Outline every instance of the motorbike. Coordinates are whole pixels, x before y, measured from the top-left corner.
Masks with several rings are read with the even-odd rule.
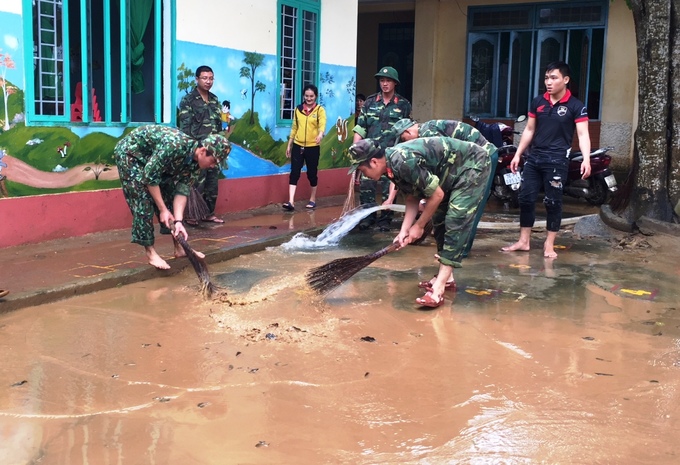
[[[598,206],[604,204],[612,193],[617,192],[617,182],[609,167],[612,157],[606,153],[614,147],[604,147],[590,152],[591,175],[587,178],[582,180],[580,170],[584,155],[579,151],[571,151],[569,155],[568,175],[562,192],[566,195],[586,200],[589,204]],[[517,208],[519,204],[518,197],[521,184],[521,172],[525,159],[524,154],[520,161],[517,173],[511,173],[510,164],[517,150],[513,143],[514,135],[519,133],[512,128],[502,123],[487,124],[473,118],[477,128],[483,136],[496,145],[496,141],[500,141],[498,153],[498,163],[495,170],[491,194],[503,202],[508,202],[511,208]],[[521,116],[517,121],[524,121]]]
[[[609,194],[618,191],[617,182],[614,175],[609,168],[611,161],[611,156],[606,153],[614,148],[612,147],[604,147],[591,152],[590,157],[591,173],[589,177],[585,179],[581,179],[580,167],[584,157],[580,151],[570,152],[569,159],[568,178],[563,190],[564,194],[577,198],[582,198],[592,205],[598,206],[603,204],[607,201]]]
[[[503,123],[486,123],[481,121],[475,116],[470,116],[477,130],[490,142],[498,147],[498,161],[494,173],[493,183],[490,193],[500,201],[509,203],[510,207],[515,208],[519,207],[518,196],[519,188],[521,184],[521,174],[510,171],[510,164],[518,148],[514,144],[514,136],[521,134],[513,128]],[[521,122],[525,120],[527,116],[522,115],[516,119],[516,122]],[[523,158],[520,162],[521,167],[523,164]]]

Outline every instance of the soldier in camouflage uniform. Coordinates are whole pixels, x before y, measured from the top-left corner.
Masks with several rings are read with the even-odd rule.
[[[399,120],[403,118],[410,118],[412,109],[410,102],[395,91],[395,87],[400,83],[397,71],[391,67],[383,67],[373,76],[380,81],[381,92],[369,96],[362,107],[354,129],[353,142],[368,138],[378,138],[387,131]],[[360,204],[375,204],[378,182],[362,177],[361,183]],[[381,230],[388,231],[393,215],[393,211],[383,211],[381,217],[377,222]],[[383,203],[392,203],[389,180],[383,177],[380,181],[382,189],[382,197]],[[359,228],[366,229],[376,222],[377,215],[375,213],[361,221]]]
[[[216,95],[210,92],[214,81],[214,75],[212,69],[207,66],[199,66],[196,70],[196,87],[181,99],[178,121],[179,129],[197,141],[201,141],[207,136],[222,131],[221,105]],[[214,212],[218,195],[218,182],[220,170],[215,168],[203,171],[199,179],[198,186],[211,214],[204,218],[187,218],[188,223],[194,225],[200,220],[218,223],[223,223],[223,220],[215,216]]]
[[[419,283],[419,287],[426,287],[427,293],[415,301],[422,306],[437,307],[443,303],[445,290],[454,286],[452,279],[453,268],[461,267],[463,252],[469,240],[477,210],[484,194],[492,169],[488,152],[476,144],[445,137],[420,138],[385,149],[381,148],[377,140],[362,140],[352,145],[349,150],[352,161],[350,172],[357,170],[371,179],[376,179],[385,174],[406,197],[406,209],[401,229],[394,241],[402,246],[414,242],[422,235],[425,224],[432,218],[434,226],[434,234],[437,244],[440,266],[434,282]],[[420,199],[427,199],[424,210],[416,221]]]
[[[223,135],[210,135],[199,143],[174,128],[158,125],[149,125],[136,128],[118,142],[114,150],[114,158],[118,169],[124,195],[133,215],[132,232],[132,242],[144,246],[150,264],[159,269],[170,269],[168,263],[159,256],[154,247],[153,217],[155,213],[161,223],[170,228],[173,224],[174,230],[175,257],[184,256],[184,251],[175,239],[177,235],[182,234],[186,240],[188,236],[182,222],[183,214],[191,184],[197,180],[201,169],[213,168],[226,160],[230,150],[230,144]]]
[[[397,122],[389,133],[384,135],[381,140],[382,147],[392,146],[397,143],[412,140],[419,137],[432,137],[443,136],[477,144],[486,150],[491,160],[491,166],[495,168],[498,162],[498,148],[490,142],[474,127],[466,123],[454,120],[431,120],[420,124],[410,119],[404,119]],[[478,224],[481,219],[493,182],[493,175],[488,180],[487,189],[478,210],[469,241],[462,255],[467,258],[474,241]]]

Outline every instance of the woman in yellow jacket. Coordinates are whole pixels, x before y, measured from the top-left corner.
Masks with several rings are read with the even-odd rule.
[[[303,90],[304,102],[295,108],[291,131],[286,151],[286,156],[291,159],[291,170],[289,180],[289,201],[282,205],[283,209],[290,211],[294,211],[294,196],[303,165],[307,165],[307,177],[310,183],[311,189],[310,199],[306,206],[307,209],[314,209],[316,205],[316,195],[318,180],[318,166],[320,154],[320,143],[324,136],[326,123],[326,116],[325,109],[317,103],[318,91],[317,87],[308,83]]]

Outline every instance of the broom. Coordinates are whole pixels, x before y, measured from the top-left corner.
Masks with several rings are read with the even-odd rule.
[[[175,229],[174,224],[170,226],[173,233],[173,239],[179,243],[185,252],[197,275],[201,284],[201,293],[205,299],[209,299],[219,287],[212,283],[211,280],[206,262],[191,248],[182,234],[179,234],[176,238],[174,235]]]
[[[350,180],[348,192],[341,214],[341,217],[345,215],[356,207],[355,194],[355,182],[357,175],[357,171],[350,176]]]
[[[393,243],[388,246],[376,252],[362,256],[342,258],[334,260],[328,263],[312,269],[306,273],[306,280],[310,287],[319,294],[324,295],[330,292],[352,277],[358,272],[379,258],[400,248],[399,243]]]
[[[200,192],[194,187],[192,187],[188,198],[184,216],[186,221],[193,225],[198,223],[201,220],[209,216],[211,212]]]

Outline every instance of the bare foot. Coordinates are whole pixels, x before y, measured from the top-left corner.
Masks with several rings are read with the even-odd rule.
[[[517,242],[507,247],[503,247],[502,246],[501,251],[505,252],[520,251],[529,251],[530,249],[530,245],[531,244],[520,241]]]
[[[175,258],[185,257],[186,253],[184,249],[178,244],[178,245],[179,246],[175,247],[175,250],[174,254]],[[195,254],[200,258],[205,258],[205,255],[201,252],[194,250]]]
[[[557,254],[552,247],[545,247],[544,250],[544,257],[552,259],[557,257]]]
[[[171,268],[169,264],[163,259],[154,251],[147,251],[148,263],[158,269],[162,270],[166,270]]]

